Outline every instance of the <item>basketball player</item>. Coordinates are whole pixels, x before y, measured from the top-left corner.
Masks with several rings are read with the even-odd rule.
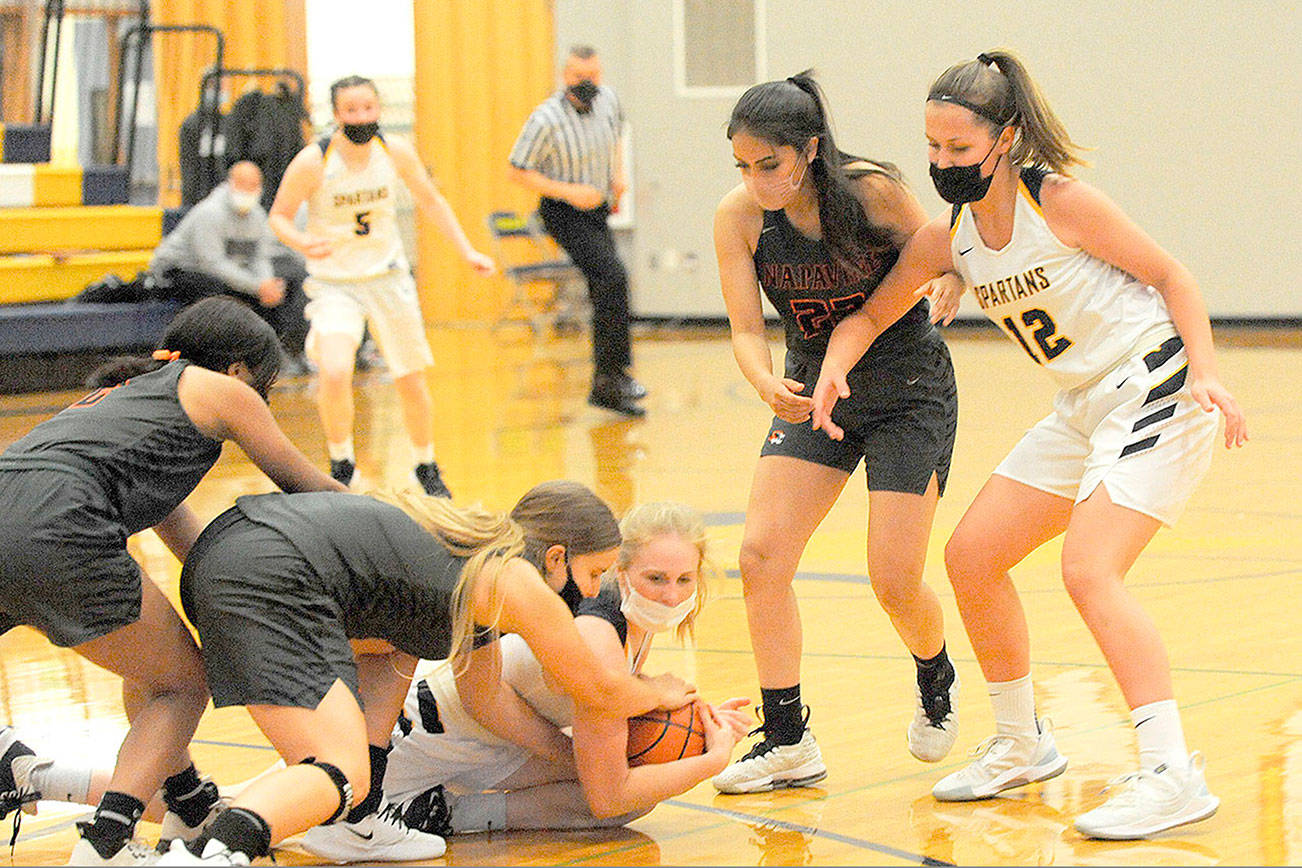
[[[425,372],[433,363],[415,286],[398,232],[395,198],[399,181],[406,184],[422,213],[432,220],[478,274],[489,275],[496,269],[491,259],[473,248],[447,202],[428,175],[412,145],[400,136],[379,133],[379,95],[373,81],[353,75],[330,85],[337,130],[303,149],[288,166],[269,214],[269,224],[283,243],[304,255],[309,276],[304,287],[310,300],[304,312],[311,324],[305,349],[318,366],[318,409],[326,437],[332,476],[346,485],[358,486],[353,438],[354,408],[351,388],[356,352],[368,324],[393,376],[415,460],[414,479],[428,495],[451,496],[434,459],[431,398]],[[304,201],[308,207],[306,232],[295,229],[294,219]]]
[[[956,267],[984,310],[1061,388],[1051,413],[1028,432],[996,469],[967,511],[946,546],[946,566],[965,625],[988,685],[997,727],[975,762],[937,782],[932,793],[942,801],[974,800],[1058,775],[1068,764],[1035,714],[1026,619],[1008,571],[1042,543],[1063,534],[1062,569],[1066,589],[1099,645],[1131,709],[1139,745],[1139,765],[1104,805],[1077,818],[1076,828],[1089,838],[1138,838],[1213,815],[1220,801],[1205,787],[1202,755],[1188,753],[1173,692],[1167,654],[1155,625],[1122,584],[1127,572],[1159,527],[1174,523],[1209,464],[1220,409],[1228,448],[1247,441],[1245,417],[1218,377],[1207,311],[1191,273],[1132,222],[1102,193],[1067,174],[1078,152],[1019,59],[1003,50],[951,67],[931,86],[926,105],[926,130],[933,182],[953,209],[916,233],[881,296],[836,328],[814,396],[814,424],[838,437],[840,425],[830,414],[838,399],[855,393],[844,374],[909,302],[907,286]]]
[[[456,507],[448,500],[403,491],[385,500],[350,494],[273,494],[244,497],[210,524],[196,542],[181,576],[182,603],[200,635],[209,684],[217,707],[242,705],[289,766],[255,779],[194,843],[195,854],[177,840],[158,864],[242,864],[268,854],[273,843],[318,824],[372,817],[371,830],[378,833],[385,823],[377,814],[383,766],[373,760],[390,738],[418,658],[465,660],[474,645],[496,647],[497,630],[519,633],[532,646],[549,673],[581,704],[601,704],[627,716],[691,701],[695,690],[672,676],[639,680],[597,662],[575,629],[569,610],[523,558],[523,534],[509,516]],[[404,828],[412,860],[442,856],[443,839]]]
[[[715,244],[735,355],[741,372],[775,413],[752,483],[740,560],[747,615],[763,699],[763,740],[713,782],[724,793],[740,793],[813,784],[826,776],[826,767],[802,710],[800,690],[801,624],[792,582],[803,548],[863,459],[869,492],[868,569],[875,594],[916,662],[917,678],[915,713],[907,734],[913,756],[934,763],[945,756],[956,737],[955,672],[945,652],[942,611],[936,596],[921,580],[934,509],[948,477],[958,402],[950,356],[920,299],[854,370],[855,400],[838,414],[851,435],[838,442],[809,427],[812,388],[832,327],[869,298],[926,216],[893,167],[841,153],[832,139],[824,98],[808,72],[750,88],[734,107],[727,131],[743,181],[721,200],[715,215]],[[784,375],[774,374],[761,305],[761,289],[782,317],[787,349]]]
[[[234,440],[278,486],[291,491],[341,489],[339,484],[313,467],[277,427],[265,400],[282,358],[275,331],[246,306],[228,298],[209,298],[184,309],[167,328],[155,360],[133,360],[99,373],[106,384],[17,440],[0,457],[0,632],[24,624],[123,678],[124,705],[131,725],[119,752],[116,767],[92,821],[77,823],[81,834],[72,851],[72,864],[143,864],[154,852],[132,841],[135,824],[160,785],[170,812],[163,820],[163,838],[193,837],[210,818],[217,801],[216,788],[200,779],[186,750],[208,699],[200,657],[189,632],[158,586],[146,579],[125,545],[129,536],[151,526],[178,559],[184,559],[200,529],[184,500],[219,458],[223,440]],[[29,779],[36,762],[21,741],[7,744],[0,774],[5,791],[24,801],[41,797]]]
[[[383,786],[393,811],[413,826],[438,835],[508,829],[590,829],[620,826],[649,812],[658,802],[686,791],[724,768],[734,746],[749,728],[743,699],[730,700],[703,714],[708,749],[702,756],[630,768],[627,759],[628,720],[608,710],[573,705],[518,636],[502,637],[502,681],[547,721],[567,752],[558,756],[540,755],[513,741],[520,732],[495,732],[477,722],[464,701],[464,684],[447,661],[437,662],[409,691]],[[587,576],[581,586],[592,596],[578,603],[575,625],[604,665],[641,673],[654,635],[674,631],[681,640],[690,635],[707,596],[703,572],[709,572],[704,523],[692,509],[676,503],[652,503],[635,508],[620,522],[623,535],[616,568],[603,581]],[[560,729],[573,726],[573,752]],[[375,857],[359,852],[351,857],[367,862]],[[452,796],[445,786],[463,794]]]
[[[607,504],[587,487],[571,480],[553,480],[538,484],[521,497],[510,513],[525,535],[523,557],[537,569],[547,584],[573,612],[587,594],[595,593],[601,575],[615,563],[620,543],[620,526]],[[495,732],[540,734],[536,747],[545,752],[560,744],[558,751],[569,752],[568,740],[559,738],[552,725],[521,704],[515,694],[496,690],[496,673],[488,671],[482,685],[470,681],[481,672],[472,664],[457,674],[464,688],[466,712]],[[404,858],[409,849],[398,836],[376,835],[362,824],[343,821],[306,831],[300,844],[311,853],[335,861],[387,861]],[[382,799],[377,811],[387,826],[403,827],[403,815]],[[448,680],[453,677],[452,665],[444,660]],[[374,755],[372,759],[387,765],[387,756]],[[435,829],[417,827],[437,834]],[[395,847],[389,837],[398,839]]]

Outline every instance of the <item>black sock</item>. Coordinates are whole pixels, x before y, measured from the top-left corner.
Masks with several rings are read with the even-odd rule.
[[[761,688],[765,736],[767,740],[779,745],[795,745],[801,740],[805,727],[802,717],[802,710],[800,684],[791,687],[774,689]]]
[[[117,853],[133,835],[136,824],[143,813],[145,806],[140,800],[127,794],[115,791],[107,791],[101,800],[92,821],[77,823],[82,837],[89,841],[102,858],[108,859]]]
[[[209,840],[217,840],[234,852],[240,852],[253,859],[269,855],[271,847],[271,831],[265,820],[257,813],[245,808],[231,808],[219,814],[206,833],[197,838],[190,848],[195,855],[201,855]]]
[[[382,785],[387,765],[388,748],[368,745],[370,756],[370,787],[367,797],[350,811],[344,819],[348,822],[357,822],[369,815],[377,812],[383,795]]]
[[[943,691],[948,689],[953,683],[956,676],[953,666],[946,653],[946,648],[943,644],[940,652],[930,659],[923,659],[912,654],[917,670],[917,683],[924,693],[938,689]]]
[[[201,823],[220,798],[216,785],[210,781],[206,782],[200,778],[193,764],[185,770],[166,779],[163,786],[163,797],[168,809],[179,816],[187,826],[194,827]]]

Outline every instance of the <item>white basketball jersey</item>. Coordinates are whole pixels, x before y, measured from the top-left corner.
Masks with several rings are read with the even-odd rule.
[[[336,247],[328,257],[306,260],[306,269],[311,276],[327,281],[354,281],[377,277],[398,269],[406,270],[408,266],[396,219],[396,191],[400,180],[383,140],[378,135],[369,142],[367,164],[358,171],[351,171],[329,138],[317,143],[323,148],[324,174],[322,183],[309,199],[307,232],[334,240]]]
[[[1039,190],[1046,171],[1023,168],[1019,182],[1011,241],[1001,250],[992,250],[983,243],[968,205],[956,207],[951,226],[952,257],[957,271],[975,296],[984,314],[1016,341],[1035,362],[1045,368],[1061,389],[1070,389],[1091,382],[1140,349],[1151,348],[1176,332],[1163,298],[1158,292],[1120,269],[1081,250],[1064,245],[1051,231],[1039,206]]]
[[[501,656],[501,680],[511,686],[529,706],[558,727],[573,726],[573,704],[568,695],[549,689],[544,680],[542,666],[524,640],[516,634],[504,634],[499,641]],[[425,680],[434,698],[445,732],[491,745],[506,745],[511,743],[493,734],[472,718],[462,705],[450,659],[430,663],[422,660],[417,678]],[[408,693],[405,710],[411,719],[420,719],[419,698],[415,689]]]

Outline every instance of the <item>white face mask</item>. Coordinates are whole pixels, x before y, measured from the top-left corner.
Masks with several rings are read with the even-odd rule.
[[[627,620],[650,633],[662,632],[676,628],[692,613],[696,604],[696,595],[692,594],[675,606],[669,606],[642,595],[629,585],[626,591],[621,583],[622,600],[620,610]]]
[[[259,192],[247,192],[232,190],[229,193],[232,206],[236,212],[242,215],[248,214],[259,201],[261,197]]]

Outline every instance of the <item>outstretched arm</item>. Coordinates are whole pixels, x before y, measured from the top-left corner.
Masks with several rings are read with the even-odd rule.
[[[846,376],[876,339],[918,302],[917,289],[952,269],[948,230],[948,218],[942,215],[916,231],[905,246],[894,266],[861,308],[841,321],[833,330],[813,395],[812,419],[814,429],[822,428],[833,440],[840,440],[844,433],[830,418],[837,400],[850,396]]]
[[[495,272],[496,266],[493,260],[473,247],[450,205],[442,194],[421,162],[413,146],[403,138],[396,136],[386,136],[385,141],[397,172],[410,190],[422,214],[433,221],[440,231],[456,248],[458,252],[477,273],[487,276]]]
[[[603,708],[616,716],[629,717],[657,708],[670,709],[680,707],[695,698],[695,687],[667,673],[652,679],[631,676],[623,667],[611,668],[597,661],[575,627],[573,616],[557,594],[546,585],[535,568],[522,559],[513,558],[502,566],[498,581],[502,599],[501,617],[497,625],[502,631],[518,633],[561,689],[575,700],[576,704]],[[488,587],[479,583],[472,592],[471,609],[478,623],[491,624],[494,614]]]
[[[630,768],[627,761],[628,720],[595,708],[576,706],[574,724],[574,757],[584,796],[594,816],[604,818],[647,811],[663,800],[678,795],[723,770],[729,761],[733,747],[747,732],[750,720],[738,709],[748,701],[737,699],[724,703],[718,710],[706,705],[703,719],[706,729],[707,751],[702,755],[660,764],[652,764]],[[625,665],[625,655],[613,625],[602,618],[584,615],[575,618],[575,625],[598,659],[607,666]]]
[[[212,439],[235,441],[256,465],[283,491],[347,491],[345,487],[318,468],[293,444],[279,427],[268,406],[252,388],[234,377],[191,365],[182,373],[178,388],[178,396],[187,415],[201,432]]]
[[[552,762],[567,765],[573,761],[572,745],[568,738],[524,701],[513,688],[501,678],[500,643],[494,642],[471,651],[466,667],[454,668],[457,689],[463,708],[479,724],[494,734]]]

